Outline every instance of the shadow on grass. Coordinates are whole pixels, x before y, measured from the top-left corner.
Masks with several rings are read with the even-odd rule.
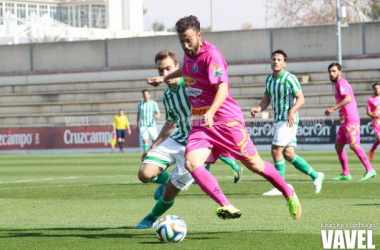
[[[89,239],[116,238],[137,238],[152,239],[156,239],[156,236],[153,230],[137,230],[132,227],[119,227],[117,228],[68,228],[24,229],[18,229],[0,230],[0,231],[8,235],[0,236],[0,239],[19,238],[69,238],[73,237]],[[198,232],[200,233],[193,232],[189,237],[188,235],[187,240],[206,240],[219,239],[221,234],[227,234],[236,233],[236,231],[217,231],[215,232]],[[257,232],[271,232],[275,233],[284,230],[241,230],[240,232]],[[125,233],[100,233],[107,230],[129,230]],[[142,244],[160,244],[160,242],[139,242]],[[94,233],[87,233],[92,232]]]
[[[380,203],[373,203],[371,204],[355,204],[352,206],[380,206]]]
[[[189,234],[186,238],[187,241],[196,240],[194,241],[205,240],[211,240],[220,239],[226,236],[220,236],[224,234],[241,233],[247,232],[250,233],[269,233],[267,232],[273,233],[277,233],[285,230],[241,230],[239,231],[229,231],[209,232],[198,232],[200,233],[192,232],[190,236]],[[142,244],[154,245],[158,244],[165,244],[161,242],[153,242],[143,241],[139,243]]]
[[[137,230],[133,227],[126,226],[128,227],[108,228],[51,228],[29,229],[7,229],[0,230],[2,232],[9,235],[0,236],[0,239],[13,238],[39,238],[37,237],[46,238],[55,238],[74,237],[90,239],[111,238],[156,238],[155,234],[150,230],[147,231],[143,230]],[[106,231],[108,230],[128,230],[128,233],[101,233],[102,231]],[[87,233],[92,232],[94,233]]]

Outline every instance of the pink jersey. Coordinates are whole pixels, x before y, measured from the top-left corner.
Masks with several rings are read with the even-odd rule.
[[[187,94],[192,108],[192,115],[194,119],[201,118],[207,112],[212,104],[217,92],[216,84],[224,83],[228,84],[228,79],[227,64],[219,50],[213,45],[203,40],[203,45],[199,51],[194,57],[190,57],[184,54],[183,74],[183,78],[186,85]],[[230,122],[237,121],[244,123],[244,116],[238,104],[232,99],[229,86],[228,87],[228,96],[224,102],[214,115],[214,125],[230,123]],[[193,126],[199,126],[203,124],[203,120],[196,122],[193,118]]]
[[[350,95],[351,99],[351,102],[340,108],[339,112],[339,116],[341,120],[342,123],[356,123],[360,124],[360,119],[356,101],[354,95],[353,91],[350,85],[345,79],[342,78],[341,77],[335,85],[335,93],[336,103],[340,103],[345,97],[346,95]]]
[[[377,96],[374,96],[370,97],[367,103],[366,109],[371,112],[375,112],[380,115],[380,98],[375,97]],[[379,131],[380,131],[380,118],[376,119],[374,118],[370,118],[372,119],[373,127],[376,132]]]

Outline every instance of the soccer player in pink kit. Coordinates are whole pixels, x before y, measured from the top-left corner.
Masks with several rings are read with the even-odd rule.
[[[349,172],[347,154],[343,147],[348,144],[365,167],[366,171],[365,176],[358,181],[364,181],[376,176],[376,171],[374,170],[369,162],[365,152],[360,146],[360,119],[353,91],[350,85],[342,76],[341,64],[337,63],[333,63],[329,65],[328,70],[330,79],[335,85],[335,96],[337,104],[325,111],[325,115],[328,116],[338,109],[339,109],[339,115],[341,123],[336,137],[335,148],[339,158],[343,171],[341,175],[333,178],[333,180],[351,180],[352,178]]]
[[[178,20],[175,27],[182,47],[185,53],[182,67],[169,75],[162,77],[148,78],[148,83],[155,86],[170,79],[183,76],[187,89],[187,94],[192,107],[192,127],[186,145],[186,167],[192,175],[202,190],[221,206],[216,212],[219,217],[225,219],[235,219],[241,216],[240,211],[231,204],[221,190],[217,181],[213,175],[205,169],[204,163],[214,163],[220,155],[239,160],[250,170],[261,175],[282,192],[287,201],[291,215],[295,219],[299,219],[301,215],[301,205],[292,187],[288,186],[272,164],[261,159],[252,142],[245,126],[244,118],[240,107],[231,97],[228,81],[227,64],[219,50],[212,44],[201,40],[202,36],[198,19],[194,16],[188,16]]]
[[[366,106],[367,114],[367,115],[371,117],[373,126],[373,128],[376,138],[376,140],[373,145],[369,153],[370,160],[373,161],[374,159],[374,152],[377,148],[380,142],[380,83],[376,82],[378,83],[373,84],[372,88],[374,92],[374,96],[370,97],[367,103],[367,108]]]

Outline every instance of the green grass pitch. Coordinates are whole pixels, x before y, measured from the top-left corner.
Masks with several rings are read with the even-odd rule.
[[[242,211],[241,220],[221,221],[215,214],[216,204],[195,185],[185,192],[180,193],[173,208],[167,213],[180,216],[187,224],[188,234],[185,240],[178,244],[163,244],[158,242],[153,229],[145,230],[134,230],[134,226],[148,213],[155,202],[152,197],[156,184],[141,184],[137,178],[137,171],[140,165],[140,154],[36,155],[0,155],[0,249],[71,249],[239,249],[322,249],[321,230],[321,223],[371,223],[377,225],[373,230],[373,242],[380,249],[380,178],[376,177],[367,182],[358,182],[364,173],[364,168],[353,154],[349,151],[349,162],[353,180],[349,182],[334,182],[330,179],[341,172],[337,157],[334,152],[322,152],[298,151],[302,156],[312,164],[316,170],[324,172],[327,177],[320,195],[315,196],[311,179],[287,164],[286,178],[295,188],[303,207],[302,218],[298,221],[291,219],[284,198],[280,197],[263,197],[262,193],[269,190],[271,186],[261,177],[252,173],[245,169],[240,183],[233,184],[232,169],[220,162],[211,167],[211,171],[217,178],[223,190],[232,203]],[[262,152],[261,157],[270,161],[269,152]],[[373,165],[380,172],[379,164],[375,161]],[[375,156],[379,161],[380,156]]]

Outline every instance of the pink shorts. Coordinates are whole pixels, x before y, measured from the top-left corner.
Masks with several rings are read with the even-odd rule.
[[[237,160],[249,160],[256,157],[258,154],[255,147],[252,142],[245,126],[239,122],[236,121],[226,124],[215,125],[211,128],[201,127],[193,127],[189,135],[186,145],[186,154],[191,151],[204,148],[211,148],[211,153],[209,157],[205,162],[209,164],[215,163],[220,155]]]
[[[342,123],[339,128],[338,133],[337,131],[336,143],[343,143],[351,145],[360,144],[360,124],[358,123]]]

